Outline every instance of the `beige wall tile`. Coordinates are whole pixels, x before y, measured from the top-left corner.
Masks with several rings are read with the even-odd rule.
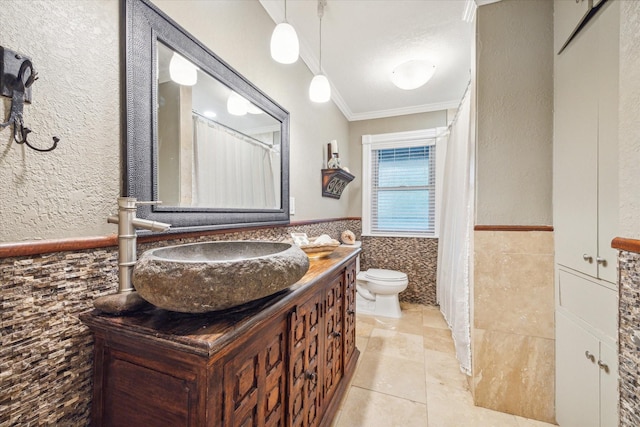
[[[493,331],[476,330],[473,362],[475,401],[476,405],[504,412],[547,422],[554,422],[554,374],[554,340],[539,338]]]
[[[549,232],[483,232],[475,232],[474,281],[474,328],[493,330],[554,339],[554,280],[553,235]]]

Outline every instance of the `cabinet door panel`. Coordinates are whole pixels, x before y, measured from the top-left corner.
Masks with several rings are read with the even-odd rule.
[[[344,301],[345,306],[344,323],[344,362],[345,366],[348,364],[356,348],[356,331],[355,302],[356,298],[355,294],[356,290],[356,267],[355,262],[347,266],[345,274],[346,277]]]
[[[289,369],[288,379],[289,383],[289,394],[288,413],[290,425],[303,427],[317,425],[318,421],[317,417],[320,405],[320,391],[318,387],[318,382],[321,377],[319,360],[321,352],[320,345],[320,335],[323,330],[320,325],[322,304],[320,302],[320,298],[316,296],[292,311],[290,318]]]
[[[599,343],[597,339],[560,312],[556,312],[556,419],[561,427],[599,427],[599,369],[596,363],[599,355]]]
[[[225,396],[224,403],[225,425],[230,427],[249,426],[255,427],[270,426],[284,426],[285,418],[285,407],[284,403],[285,391],[284,383],[286,374],[284,360],[286,341],[286,324],[283,320],[272,327],[265,328],[264,333],[249,346],[245,347],[225,358],[224,371],[224,384]]]
[[[598,41],[596,32],[586,27],[560,55],[556,56],[555,69],[554,160],[554,224],[556,243],[556,262],[593,276],[597,274],[597,259],[598,161],[598,95],[593,86],[597,78],[597,69],[594,65],[594,48]],[[591,259],[584,260],[583,255]]]
[[[325,293],[325,350],[323,392],[325,400],[330,400],[343,374],[343,350],[342,345],[344,306],[344,275],[340,274],[332,283]]]
[[[600,427],[619,426],[618,417],[618,402],[619,398],[618,387],[618,357],[616,349],[601,342],[600,349],[600,359],[603,364],[607,366],[605,370],[604,365],[600,370]]]
[[[599,120],[598,137],[598,256],[605,261],[598,265],[598,277],[613,283],[617,282],[617,251],[611,247],[611,240],[618,235],[618,213],[619,209],[618,186],[618,108],[619,92],[618,88],[619,52],[619,42],[620,2],[608,2],[598,14],[596,28],[599,32],[598,57],[597,65],[598,69]]]

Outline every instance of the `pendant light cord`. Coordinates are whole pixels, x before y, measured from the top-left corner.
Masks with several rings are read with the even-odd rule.
[[[319,73],[322,74],[322,20],[324,13],[324,8],[326,5],[327,0],[318,0],[318,6],[317,11],[319,19]]]

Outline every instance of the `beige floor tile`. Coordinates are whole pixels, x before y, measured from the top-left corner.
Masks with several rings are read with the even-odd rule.
[[[446,386],[434,384],[428,384],[427,391],[427,403],[428,427],[519,427],[515,416],[486,409],[474,406],[469,392]]]
[[[459,362],[453,354],[430,350],[425,350],[425,370],[427,386],[430,384],[435,384],[444,385],[464,391],[469,392],[469,385],[465,374],[460,369]]]
[[[368,337],[364,337],[362,336],[356,335],[356,346],[361,353],[362,353],[367,350],[366,349],[369,339]]]
[[[373,326],[376,328],[390,330],[418,335],[422,335],[423,319],[422,308],[418,309],[416,308],[407,311],[403,309],[402,318],[398,319],[378,316],[367,316],[368,322],[373,322]],[[369,326],[365,326],[366,329]]]
[[[438,307],[431,307],[423,306],[423,326],[440,329],[449,329],[449,328],[443,316]]]
[[[419,362],[424,360],[423,338],[419,335],[409,334],[395,331],[375,328],[372,332],[367,344],[366,352],[370,353],[374,352],[383,354],[389,356],[394,356],[402,359],[411,360]]]
[[[362,357],[357,369],[352,385],[358,387],[422,403],[426,403],[425,367],[423,362],[408,360],[367,351]]]
[[[376,318],[372,316],[356,314],[356,336],[369,337],[371,333],[375,327],[376,323]]]
[[[428,327],[424,327],[423,330],[424,348],[426,349],[440,351],[450,353],[454,353],[455,349],[450,329],[441,329]]]
[[[425,405],[407,400],[356,387],[351,387],[347,399],[335,427],[427,427],[427,415]]]
[[[551,424],[540,421],[525,418],[517,416],[516,415],[516,419],[518,423],[518,427],[552,427],[558,425],[556,424]]]

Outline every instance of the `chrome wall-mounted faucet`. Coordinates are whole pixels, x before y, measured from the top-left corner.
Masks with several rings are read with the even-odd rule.
[[[118,290],[116,294],[108,295],[97,298],[94,302],[94,306],[101,311],[113,314],[120,314],[135,311],[147,304],[135,291],[131,281],[133,269],[137,260],[136,248],[137,244],[136,228],[140,228],[159,232],[166,231],[170,228],[170,224],[142,219],[136,217],[136,210],[138,205],[144,205],[161,204],[159,201],[140,202],[132,197],[119,197],[118,202],[118,214],[107,217],[107,223],[118,224],[118,246],[119,252],[118,257],[119,277]]]

